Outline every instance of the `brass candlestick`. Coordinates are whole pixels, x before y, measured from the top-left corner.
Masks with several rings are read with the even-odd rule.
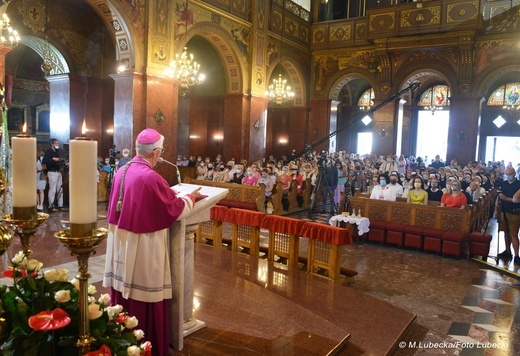
[[[35,205],[34,207],[22,208],[13,207],[13,215],[7,214],[0,217],[0,221],[4,222],[6,225],[10,225],[14,227],[15,232],[19,237],[21,241],[21,246],[25,256],[28,258],[32,251],[29,249],[30,245],[29,241],[31,237],[35,232],[37,227],[47,220],[49,215],[45,213],[38,213]]]
[[[9,247],[12,241],[12,235],[10,231],[6,226],[2,225],[0,225],[0,256],[2,256]]]
[[[78,269],[79,273],[76,277],[79,281],[79,295],[80,323],[79,338],[77,344],[80,350],[80,355],[84,355],[90,351],[90,346],[94,339],[90,335],[90,330],[88,314],[88,280],[91,276],[88,272],[88,261],[90,256],[95,253],[95,249],[107,236],[108,230],[104,228],[96,229],[95,224],[71,224],[70,230],[63,230],[55,233],[55,237],[61,241],[77,258],[78,262]],[[75,235],[80,235],[71,237],[71,232]]]

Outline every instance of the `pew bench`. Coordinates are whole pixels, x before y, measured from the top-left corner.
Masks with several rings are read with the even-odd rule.
[[[232,183],[228,183],[202,180],[197,180],[186,176],[183,183],[225,188],[229,190],[228,195],[217,203],[217,205],[224,206],[228,208],[236,208],[261,212],[265,212],[265,186],[250,186]]]

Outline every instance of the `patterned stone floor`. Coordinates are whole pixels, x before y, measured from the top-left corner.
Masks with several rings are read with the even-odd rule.
[[[429,253],[366,243],[343,247],[342,266],[355,270],[359,273],[339,288],[349,289],[383,301],[417,316],[402,339],[402,347],[398,347],[395,354],[399,355],[432,354],[459,355],[520,355],[520,345],[518,321],[518,307],[520,303],[520,288],[513,288],[509,284],[516,281],[515,274],[519,267],[507,261],[497,261],[489,257],[487,265],[464,259],[448,258]],[[31,248],[34,252],[34,257],[43,262],[45,267],[64,266],[74,275],[77,271],[75,259],[53,236],[56,231],[67,227],[68,213],[62,212],[51,215],[46,223],[40,227],[31,239]],[[97,248],[97,254],[90,259],[91,280],[102,291],[100,283],[104,264],[105,243]],[[487,231],[493,235],[491,250],[492,255],[497,249],[497,240],[503,247],[503,240],[496,230],[496,222],[492,220]],[[9,258],[20,249],[16,238],[7,253],[0,258],[1,269],[6,269]],[[105,205],[100,205],[98,226],[106,226]],[[314,214],[312,220],[328,223],[330,215]],[[174,354],[207,354],[208,350],[202,351],[194,346],[190,351]],[[305,256],[307,252],[306,240],[301,238],[300,255]],[[347,347],[345,354],[362,354],[362,350]],[[307,212],[292,216],[309,220]],[[262,244],[267,244],[267,234],[262,232]],[[10,282],[1,278],[0,283],[5,284]],[[229,227],[225,227],[224,234],[229,234]],[[377,323],[377,313],[372,316]]]

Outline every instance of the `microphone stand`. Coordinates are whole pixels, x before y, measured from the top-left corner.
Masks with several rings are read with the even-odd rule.
[[[177,175],[178,185],[182,185],[181,182],[181,178],[180,171],[178,167],[178,166],[171,162],[166,160],[161,157],[159,157],[158,161],[159,163],[163,163],[163,162],[171,165],[176,168]]]

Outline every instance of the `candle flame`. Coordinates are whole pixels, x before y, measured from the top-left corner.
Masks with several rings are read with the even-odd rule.
[[[27,130],[27,124],[25,121],[24,124],[22,128],[23,133],[25,134]]]
[[[84,118],[82,128],[82,134],[83,136],[86,135],[87,130],[86,126],[86,122]]]

